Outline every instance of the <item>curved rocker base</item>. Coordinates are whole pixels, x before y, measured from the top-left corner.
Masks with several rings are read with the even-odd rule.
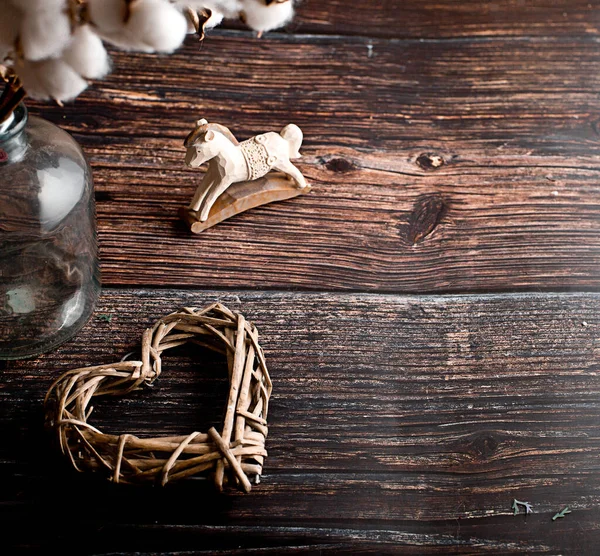
[[[199,211],[194,211],[187,207],[180,209],[179,214],[189,227],[192,232],[198,234],[233,216],[254,208],[274,202],[290,199],[307,193],[311,190],[310,186],[302,189],[298,188],[295,183],[280,173],[269,173],[265,177],[252,181],[239,182],[229,187],[217,200],[213,206],[206,221],[202,222],[199,218]]]

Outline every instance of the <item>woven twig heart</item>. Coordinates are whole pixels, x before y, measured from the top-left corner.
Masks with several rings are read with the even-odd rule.
[[[77,369],[66,372],[50,387],[45,399],[47,422],[56,432],[61,450],[77,470],[105,471],[115,483],[141,484],[158,482],[163,485],[170,481],[201,475],[213,475],[217,489],[222,490],[225,479],[249,492],[252,478],[258,483],[264,461],[268,406],[272,386],[256,328],[241,315],[216,302],[202,310],[183,309],[159,320],[142,334],[142,361],[122,361],[118,363]],[[113,435],[105,434],[87,422],[93,408],[88,406],[94,397],[104,395],[121,396],[152,382],[161,374],[161,357],[164,351],[190,342],[226,354],[229,368],[229,393],[221,434],[212,428],[205,434],[197,432],[181,437],[138,438],[130,434]]]

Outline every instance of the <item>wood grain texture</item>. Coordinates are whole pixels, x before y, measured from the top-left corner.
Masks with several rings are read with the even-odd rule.
[[[582,34],[597,35],[600,28],[600,5],[599,1],[575,0],[496,0],[492,2],[477,0],[451,0],[424,2],[417,0],[354,0],[350,2],[343,0],[302,0],[295,21],[288,26],[288,31],[298,33],[354,35],[395,38],[423,38],[513,36],[549,36]]]
[[[600,381],[598,371],[599,294],[457,296],[416,297],[240,292],[231,293],[148,290],[108,290],[104,295],[97,315],[113,315],[110,324],[97,317],[75,341],[35,361],[0,363],[0,432],[0,515],[4,546],[31,552],[60,546],[64,554],[122,552],[170,553],[219,549],[235,555],[242,548],[277,552],[495,554],[593,553],[600,540],[600,434]],[[181,306],[200,306],[218,299],[257,324],[274,384],[264,480],[249,496],[213,496],[203,483],[191,482],[163,490],[122,488],[68,473],[66,463],[54,459],[42,431],[42,395],[59,372],[76,366],[114,362],[137,347],[140,331],[155,319]],[[154,387],[124,400],[99,402],[89,422],[118,433],[122,425],[141,435],[180,434],[196,426],[205,431],[224,404],[226,365],[216,355],[199,351],[194,363],[185,352],[164,360],[163,374]],[[514,517],[510,507],[513,497],[533,503],[535,515]],[[554,523],[550,517],[568,504],[574,513]]]
[[[288,32],[267,34],[261,41],[235,27],[211,32],[201,47],[193,39],[169,58],[113,52],[114,73],[64,109],[31,102],[32,111],[66,127],[81,142],[94,168],[104,280],[108,286],[95,318],[78,338],[38,361],[0,363],[0,528],[3,546],[13,553],[114,554],[248,553],[301,554],[593,554],[600,543],[600,392],[598,346],[600,295],[594,293],[404,296],[341,292],[461,292],[598,288],[600,273],[600,100],[599,3],[576,0],[402,2],[395,0],[349,2],[305,0]],[[136,348],[140,332],[155,319],[183,305],[201,305],[219,299],[258,325],[274,384],[264,481],[249,495],[215,496],[205,483],[193,482],[162,489],[134,490],[71,474],[52,450],[42,430],[42,395],[58,373],[72,367],[115,361]],[[178,220],[177,210],[188,203],[201,176],[183,167],[183,139],[199,116],[227,125],[241,139],[294,121],[306,132],[301,169],[314,188],[310,195],[249,211],[194,238]],[[185,351],[165,359],[165,370],[155,387],[126,399],[100,401],[90,420],[109,432],[131,431],[140,435],[177,434],[218,426],[227,395],[226,366],[215,354]],[[512,498],[532,502],[534,515],[512,516]],[[553,523],[551,515],[568,505],[574,513]],[[265,290],[338,290],[331,294]]]
[[[33,111],[65,126],[84,146],[95,172],[104,282],[110,286],[131,285],[420,292],[597,289],[600,275],[600,211],[599,174],[600,54],[594,37],[436,41],[365,40],[359,37],[307,37],[275,34],[260,42],[239,31],[214,32],[201,48],[193,41],[170,58],[114,53],[114,74],[62,110],[35,103]],[[189,203],[201,174],[184,168],[182,140],[200,115],[229,126],[241,139],[294,121],[305,131],[304,157],[298,164],[314,188],[310,195],[240,215],[195,238],[179,222],[177,210]],[[434,215],[423,207],[438,207]]]

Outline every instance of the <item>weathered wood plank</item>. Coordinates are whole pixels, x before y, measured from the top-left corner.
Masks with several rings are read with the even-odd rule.
[[[600,191],[597,186],[600,154],[597,120],[600,107],[599,49],[594,39],[445,41],[412,42],[331,38],[309,39],[279,35],[259,42],[239,32],[226,31],[213,35],[200,50],[193,42],[171,57],[115,54],[114,75],[62,110],[34,103],[32,110],[66,126],[85,147],[95,171],[104,281],[110,285],[133,285],[395,291],[422,292],[533,289],[598,288],[600,273]],[[314,188],[309,196],[251,211],[193,238],[178,221],[177,208],[188,203],[202,174],[184,168],[181,143],[194,119],[201,115],[229,126],[242,138],[295,121],[305,130],[304,158],[299,164]]]
[[[288,31],[299,33],[322,33],[404,38],[433,38],[487,36],[549,36],[583,34],[598,35],[600,23],[600,3],[596,0],[529,0],[521,2],[513,0],[496,0],[492,2],[477,0],[449,0],[426,2],[415,0],[354,0],[350,3],[344,0],[304,0],[299,6],[296,20],[288,27]]]
[[[2,363],[0,389],[0,517],[6,532],[3,541],[37,548],[62,541],[86,544],[98,552],[192,550],[194,542],[207,549],[249,547],[310,551],[310,544],[329,551],[477,553],[526,551],[530,553],[588,553],[600,540],[600,434],[600,380],[597,356],[600,321],[600,294],[403,297],[372,295],[187,292],[156,290],[107,290],[97,313],[113,315],[110,324],[96,317],[76,340],[38,361]],[[143,327],[179,306],[199,306],[217,299],[242,312],[258,326],[274,383],[264,482],[248,496],[214,497],[195,481],[161,491],[110,487],[70,475],[49,453],[42,431],[41,400],[52,379],[67,368],[117,360],[137,346]],[[144,434],[181,434],[213,425],[225,386],[226,366],[212,353],[194,364],[184,353],[164,359],[164,373],[154,387],[125,399],[98,402],[92,422],[111,431]],[[512,498],[530,501],[536,513],[528,518],[511,516]],[[574,513],[554,523],[552,514],[568,505]],[[192,513],[184,501],[199,501]]]

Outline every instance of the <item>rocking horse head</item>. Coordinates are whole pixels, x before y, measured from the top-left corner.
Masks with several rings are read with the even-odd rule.
[[[236,145],[239,143],[226,127],[219,124],[209,124],[206,119],[201,119],[196,122],[196,127],[187,137],[183,143],[187,150],[186,153],[185,162],[188,167],[196,168],[217,156],[221,151],[223,147],[221,139],[224,137]]]

